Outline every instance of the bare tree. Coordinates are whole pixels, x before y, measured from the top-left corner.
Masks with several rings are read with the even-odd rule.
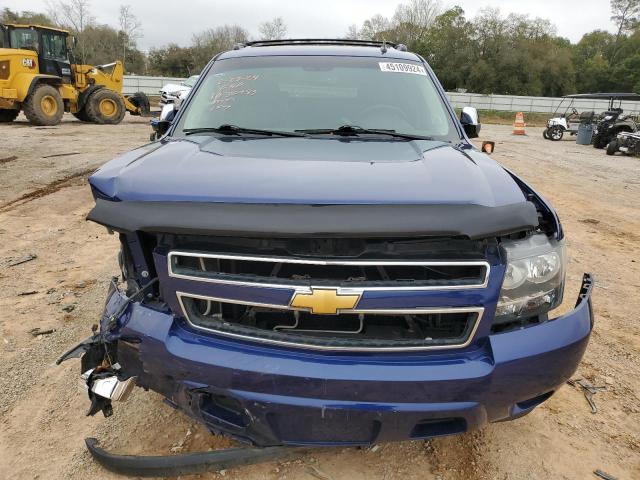
[[[197,33],[192,36],[192,45],[190,49],[191,59],[197,70],[202,69],[213,56],[218,53],[223,51],[230,50],[235,44],[247,42],[249,35],[247,31],[238,25],[224,25],[214,28],[210,28],[201,32]]]
[[[377,14],[367,20],[365,20],[359,33],[359,38],[366,40],[383,40],[383,34],[391,29],[391,22],[385,17],[379,14]],[[392,40],[389,38],[385,38],[384,40]]]
[[[348,27],[347,31],[344,36],[345,39],[353,40],[357,40],[361,38],[360,32],[356,24],[353,24]]]
[[[259,29],[259,33],[262,40],[274,40],[281,39],[285,37],[287,33],[287,27],[282,18],[283,17],[276,17],[270,21],[264,22],[260,24]]]
[[[95,17],[91,14],[90,7],[90,0],[49,0],[47,3],[47,9],[49,15],[55,23],[69,28],[77,35],[82,63],[86,63],[86,38],[83,34],[86,28],[95,22]]]
[[[617,31],[616,40],[624,33],[631,30],[640,20],[640,0],[611,0],[611,9],[612,13],[611,20],[617,25]]]
[[[442,6],[440,0],[411,0],[407,3],[398,5],[394,14],[392,21],[392,26],[396,35],[396,40],[412,45],[424,39],[428,30],[432,25],[438,15],[442,14]]]
[[[126,54],[128,49],[136,46],[136,40],[142,36],[141,30],[142,26],[141,23],[135,15],[133,14],[131,5],[120,5],[119,21],[122,39],[122,58],[123,66],[126,66]]]

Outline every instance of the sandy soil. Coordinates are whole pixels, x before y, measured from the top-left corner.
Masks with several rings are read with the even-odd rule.
[[[54,366],[56,356],[88,335],[99,314],[109,277],[118,273],[116,258],[117,238],[83,219],[93,203],[85,180],[87,173],[116,155],[147,141],[150,130],[146,121],[129,117],[119,126],[85,125],[69,117],[58,127],[32,128],[21,118],[13,124],[0,126],[0,389],[0,478],[118,478],[95,465],[84,448],[83,438],[95,435],[105,446],[121,452],[159,454],[223,448],[232,442],[209,434],[206,430],[164,404],[157,394],[137,390],[130,401],[116,406],[113,418],[84,417],[89,403],[78,387],[78,361]],[[511,137],[511,127],[486,125],[482,137],[497,141],[494,157],[528,181],[557,207],[567,233],[570,262],[564,311],[573,305],[583,270],[596,273],[597,283],[593,298],[597,323],[587,352],[576,376],[607,389],[594,395],[599,412],[593,415],[581,391],[568,385],[530,415],[514,422],[494,424],[458,437],[382,445],[372,450],[347,449],[316,452],[296,460],[208,474],[197,478],[285,479],[578,479],[595,478],[592,472],[598,468],[620,479],[640,478],[640,327],[636,316],[640,308],[640,158],[608,157],[591,147],[579,146],[569,139],[559,142],[543,141],[540,129],[529,128],[527,137]],[[33,336],[29,331],[35,328],[56,330],[49,335]]]

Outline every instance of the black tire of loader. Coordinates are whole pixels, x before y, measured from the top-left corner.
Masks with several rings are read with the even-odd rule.
[[[19,114],[19,110],[7,109],[3,109],[1,110],[0,111],[0,123],[7,123],[11,122],[15,120]]]
[[[39,84],[26,99],[23,105],[24,114],[32,125],[43,126],[53,126],[59,124],[64,113],[64,103],[58,89],[51,85],[47,84]],[[44,111],[42,106],[44,97],[48,97],[55,102],[56,106],[55,112],[51,115]]]
[[[96,91],[90,96],[85,105],[84,109],[89,120],[94,123],[101,124],[119,124],[124,117],[126,110],[124,102],[121,96],[117,93],[111,90],[105,88]],[[105,100],[110,100],[114,102],[118,110],[111,116],[107,116],[101,113],[100,108],[100,103]]]
[[[77,112],[71,114],[74,116],[74,117],[83,122],[91,122],[91,121],[88,117],[85,109],[83,107],[83,109]]]

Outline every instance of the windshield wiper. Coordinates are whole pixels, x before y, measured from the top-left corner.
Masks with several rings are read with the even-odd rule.
[[[295,132],[300,132],[306,134],[328,134],[348,136],[363,134],[384,135],[398,138],[402,138],[412,140],[433,140],[433,137],[402,133],[397,132],[391,129],[369,129],[354,125],[343,125],[336,129],[317,129],[295,130]]]
[[[305,133],[281,131],[261,129],[256,129],[241,127],[234,125],[224,124],[217,127],[208,127],[185,129],[183,131],[185,135],[191,135],[205,133],[218,133],[226,135],[247,134],[255,134],[271,136],[290,137],[303,137],[307,136]]]

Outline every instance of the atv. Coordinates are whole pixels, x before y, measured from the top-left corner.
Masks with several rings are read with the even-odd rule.
[[[624,117],[622,108],[614,108],[606,112],[600,122],[597,124],[592,141],[594,148],[603,149],[611,142],[615,140],[618,134],[624,132],[632,133],[639,131],[638,116],[628,115]]]
[[[613,155],[617,152],[621,152],[625,155],[631,155],[640,156],[640,132],[633,133],[625,132],[621,132],[607,145],[606,154],[609,155]]]

